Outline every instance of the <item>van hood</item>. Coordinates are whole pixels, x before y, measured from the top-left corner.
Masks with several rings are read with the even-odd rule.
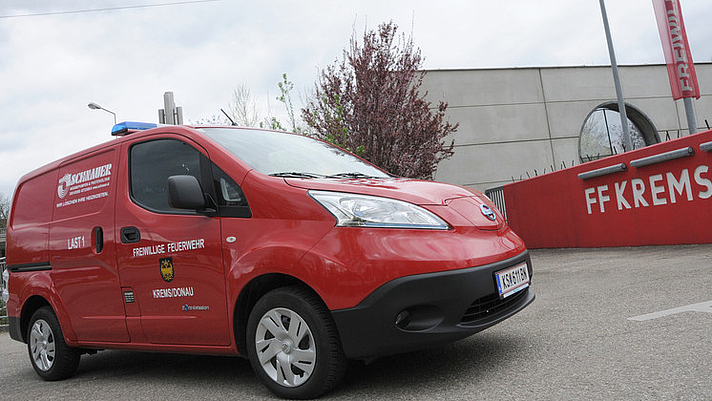
[[[367,179],[311,179],[285,178],[286,183],[291,186],[306,189],[352,193],[384,197],[406,201],[418,205],[444,205],[448,199],[474,196],[478,192],[466,188],[450,184],[421,180],[403,178]]]

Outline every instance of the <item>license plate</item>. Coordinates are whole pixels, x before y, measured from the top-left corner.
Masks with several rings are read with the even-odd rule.
[[[505,298],[529,286],[530,279],[526,262],[510,268],[495,272],[496,281],[500,298]]]

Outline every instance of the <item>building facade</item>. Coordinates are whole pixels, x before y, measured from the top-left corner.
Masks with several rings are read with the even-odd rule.
[[[428,100],[435,103],[441,99],[449,103],[448,114],[450,121],[461,123],[458,130],[452,137],[456,146],[453,157],[440,163],[435,176],[436,180],[468,186],[484,191],[511,182],[621,152],[620,137],[621,125],[610,66],[452,70],[428,70],[421,89],[428,92]],[[685,112],[682,102],[672,100],[666,65],[623,65],[619,69],[630,127],[636,148],[688,134]],[[694,102],[699,131],[707,129],[705,120],[712,122],[712,63],[697,63],[696,67],[701,97]]]

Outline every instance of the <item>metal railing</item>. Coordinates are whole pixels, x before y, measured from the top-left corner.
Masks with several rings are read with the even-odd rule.
[[[507,222],[507,213],[505,199],[503,189],[503,187],[499,187],[491,188],[486,190],[485,194],[497,207],[503,215]]]
[[[6,331],[8,326],[7,312],[5,302],[0,297],[0,332]],[[0,260],[0,289],[3,289],[5,285],[2,278],[2,274],[6,268],[5,259],[3,256]]]

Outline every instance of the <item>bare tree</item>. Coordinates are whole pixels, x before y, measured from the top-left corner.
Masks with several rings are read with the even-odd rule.
[[[422,64],[420,50],[414,47],[412,37],[396,36],[397,26],[392,22],[380,24],[379,29],[365,32],[361,44],[353,34],[348,49],[344,50],[341,60],[322,71],[315,86],[314,96],[302,110],[302,118],[315,132],[316,136],[351,150],[380,167],[396,175],[428,179],[432,177],[439,162],[452,156],[454,141],[447,145],[444,139],[458,128],[459,124],[450,124],[445,118],[447,103],[440,101],[437,107],[431,108],[431,103],[425,100],[426,93],[419,93],[424,74],[420,71]]]
[[[0,220],[5,221],[7,220],[9,216],[10,206],[10,200],[8,196],[1,192],[0,193]]]
[[[256,127],[261,120],[260,115],[257,109],[256,102],[252,95],[249,87],[243,83],[239,85],[234,91],[232,100],[229,106],[229,113],[232,119],[237,125],[247,127]]]

